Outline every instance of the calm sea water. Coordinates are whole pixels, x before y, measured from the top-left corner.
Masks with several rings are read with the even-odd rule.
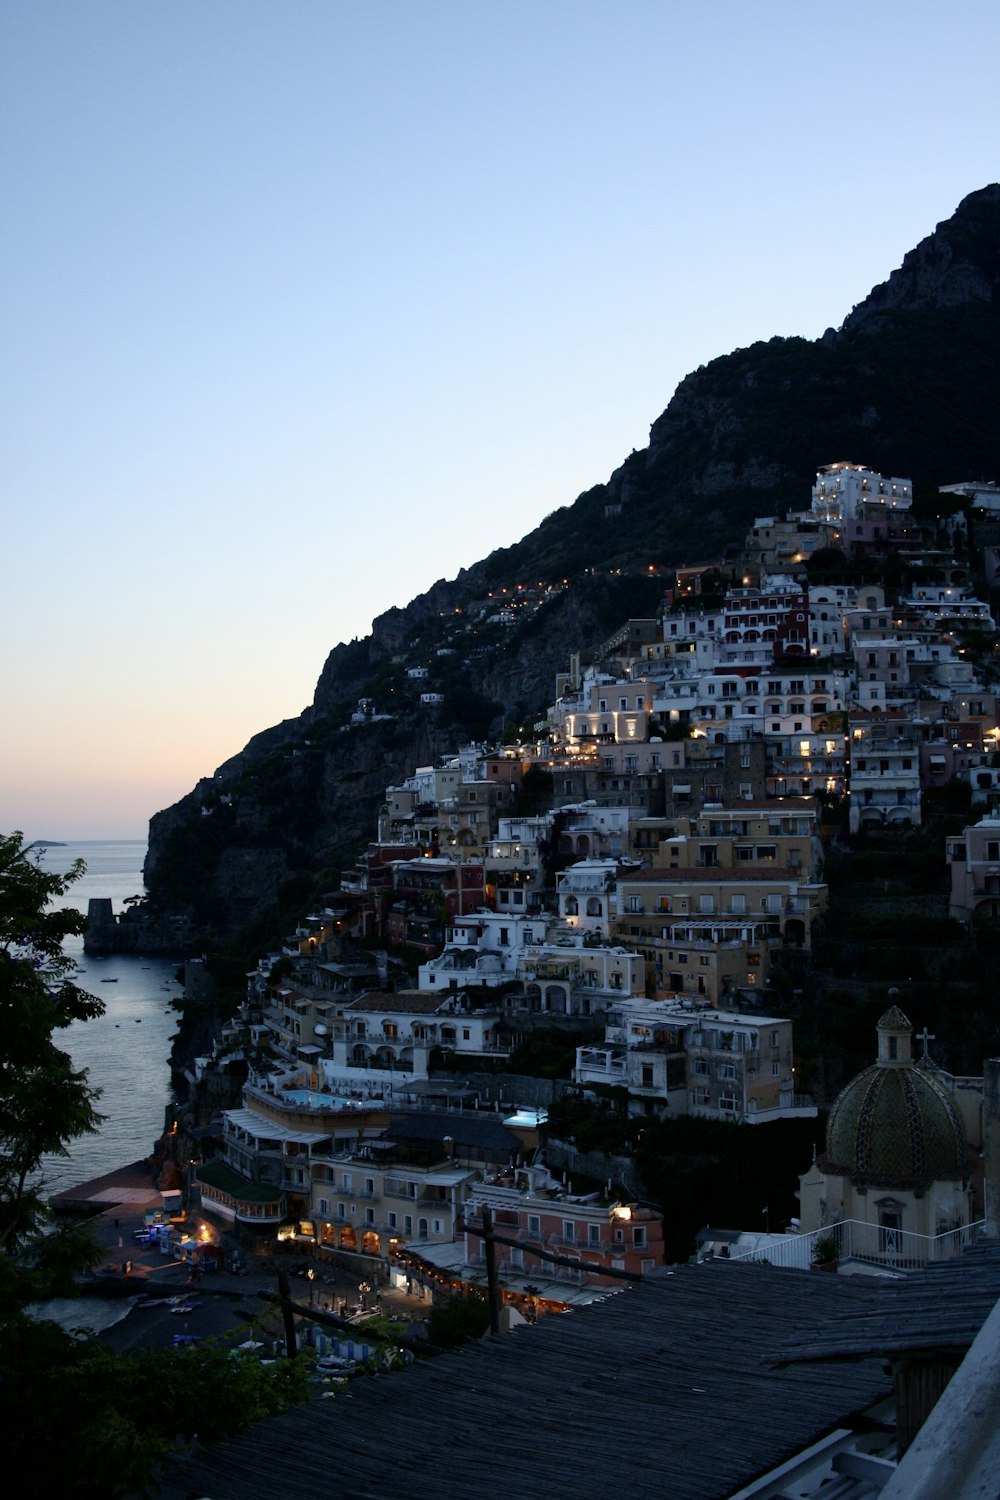
[[[91,1083],[102,1091],[97,1107],[106,1118],[99,1133],[70,1143],[68,1158],[45,1157],[43,1167],[47,1193],[63,1190],[149,1155],[163,1128],[165,1106],[171,1098],[168,1057],[178,1018],[169,1008],[171,999],[181,996],[174,961],[129,955],[98,957],[83,954],[82,938],[67,939],[66,951],[78,964],[80,985],[99,998],[106,1008],[102,1018],[74,1024],[56,1035],[57,1044],[70,1053],[75,1066],[87,1069]],[[128,897],[143,893],[142,868],[146,850],[146,841],[88,841],[47,848],[40,855],[45,869],[64,873],[78,857],[86,861],[86,873],[56,905],[77,907],[85,913],[90,898],[111,897],[115,913],[121,912]]]

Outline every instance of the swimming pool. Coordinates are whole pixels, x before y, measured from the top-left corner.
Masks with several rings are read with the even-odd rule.
[[[366,1101],[303,1088],[281,1089],[281,1097],[290,1103],[322,1110],[344,1110],[362,1107]]]

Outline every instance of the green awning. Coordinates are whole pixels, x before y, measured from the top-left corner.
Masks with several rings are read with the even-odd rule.
[[[273,1185],[249,1181],[220,1159],[198,1164],[196,1171],[196,1181],[208,1185],[235,1201],[262,1203],[278,1203],[283,1197],[282,1191]]]

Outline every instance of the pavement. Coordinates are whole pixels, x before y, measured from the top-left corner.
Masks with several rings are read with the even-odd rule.
[[[273,1240],[258,1246],[269,1254],[255,1253],[255,1248],[195,1211],[184,1223],[174,1222],[174,1230],[198,1239],[206,1236],[224,1251],[222,1268],[209,1270],[207,1257],[199,1257],[199,1266],[163,1253],[158,1243],[137,1243],[133,1233],[146,1227],[146,1215],[162,1210],[162,1195],[152,1186],[141,1162],[102,1179],[75,1187],[70,1195],[75,1209],[91,1211],[90,1230],[101,1253],[91,1290],[98,1296],[137,1299],[130,1313],[101,1334],[102,1341],[118,1351],[171,1347],[176,1334],[218,1338],[235,1346],[249,1338],[269,1344],[284,1337],[280,1312],[269,1299],[277,1295],[279,1267],[288,1271],[292,1299],[349,1317],[360,1310],[359,1274],[296,1248],[282,1253]],[[425,1318],[429,1305],[425,1300],[383,1287],[376,1293],[382,1310],[410,1320]],[[376,1298],[369,1291],[365,1299],[371,1308]],[[175,1299],[184,1296],[181,1312]]]

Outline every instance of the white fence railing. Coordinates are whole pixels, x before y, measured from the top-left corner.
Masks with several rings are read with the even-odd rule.
[[[909,1271],[957,1256],[983,1236],[985,1228],[984,1219],[935,1236],[853,1220],[844,1220],[808,1233],[794,1235],[758,1237],[755,1245],[746,1247],[732,1246],[729,1259],[764,1262],[783,1267],[807,1268],[817,1261],[816,1242],[834,1243],[837,1261],[860,1261],[891,1270]]]

